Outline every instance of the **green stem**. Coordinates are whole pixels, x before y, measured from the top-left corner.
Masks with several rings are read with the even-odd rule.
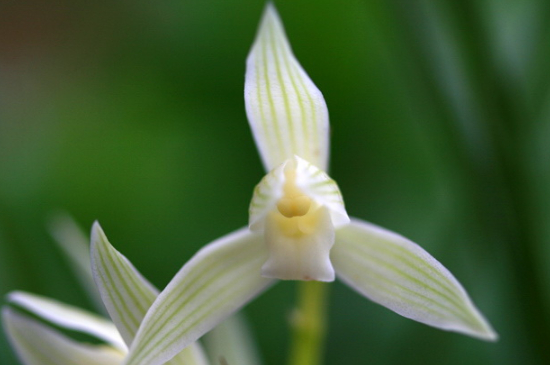
[[[302,281],[298,283],[298,304],[291,319],[292,341],[290,354],[289,365],[320,365],[322,362],[322,357],[326,326],[326,301],[328,285],[325,283],[313,281]]]

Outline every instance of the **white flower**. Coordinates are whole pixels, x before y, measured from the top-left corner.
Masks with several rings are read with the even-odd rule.
[[[43,297],[23,292],[13,292],[8,295],[8,300],[11,306],[2,307],[2,321],[7,335],[21,362],[26,365],[117,365],[122,364],[142,319],[159,292],[134,268],[128,260],[110,245],[97,222],[93,227],[92,244],[92,272],[104,304],[111,317],[112,322],[92,313]],[[198,343],[193,343],[166,363],[172,365],[209,365],[201,347]],[[90,335],[105,343],[99,344],[79,343],[55,329],[15,309],[15,307],[25,310],[42,319],[62,328]]]
[[[445,267],[415,243],[397,234],[363,221],[348,218],[338,186],[327,174],[329,142],[328,111],[323,97],[293,55],[274,5],[268,4],[247,62],[245,93],[247,115],[267,173],[255,189],[250,207],[249,226],[219,239],[204,247],[183,267],[154,303],[143,321],[126,361],[125,365],[160,365],[201,336],[227,316],[245,304],[274,282],[273,278],[283,279],[333,281],[335,274],[351,287],[370,299],[404,316],[441,329],[456,331],[486,340],[495,340],[497,335],[473,304],[460,284]]]

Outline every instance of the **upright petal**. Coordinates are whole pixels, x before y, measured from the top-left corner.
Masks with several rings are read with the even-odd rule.
[[[96,284],[110,316],[127,345],[130,346],[147,311],[157,297],[158,292],[135,268],[126,258],[112,247],[99,224],[95,222],[92,229],[91,240],[91,265]]]
[[[20,314],[9,308],[2,308],[2,321],[9,339],[19,358],[26,365],[118,365],[123,361],[124,353],[111,347],[103,345],[86,345],[73,341],[59,332],[48,327],[43,324],[24,315]]]
[[[428,253],[419,246],[404,237],[363,221],[353,220],[351,224],[338,230],[336,234],[336,242],[331,253],[331,260],[338,276],[349,285],[370,299],[406,317],[441,329],[459,332],[486,340],[496,340],[497,335],[472,302],[463,288],[450,272]]]
[[[260,267],[265,260],[266,254],[261,235],[251,233],[245,228],[221,238],[204,247],[187,263],[182,268],[159,296],[148,312],[133,343],[125,365],[161,365],[184,348],[210,330],[274,282],[260,277]]]
[[[99,224],[95,222],[92,229],[91,242],[91,253],[93,274],[103,301],[111,317],[129,347],[132,343],[139,327],[148,310],[158,295],[158,290],[149,283],[135,268],[130,261],[113,247],[109,242]],[[171,365],[204,365],[208,363],[200,345],[194,342],[166,364]]]
[[[65,328],[82,332],[95,336],[105,341],[122,350],[126,351],[126,347],[116,328],[112,323],[101,317],[94,314],[72,306],[44,297],[20,291],[12,292],[8,295],[8,301],[27,310],[41,318]]]
[[[270,2],[266,7],[255,41],[248,57],[245,86],[245,99],[247,116],[266,171],[269,171],[295,155],[307,160],[323,170],[327,170],[329,142],[328,110],[322,94],[312,82],[295,57],[288,41],[281,21],[274,6]]]

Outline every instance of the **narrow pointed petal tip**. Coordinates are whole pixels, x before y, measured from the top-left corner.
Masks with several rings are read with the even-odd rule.
[[[158,290],[144,278],[126,257],[119,252],[111,245],[99,224],[95,222],[92,229],[91,249],[92,267],[93,275],[104,303],[114,323],[128,346],[132,343],[139,327],[148,310],[158,295]],[[199,343],[194,342],[169,361],[165,365],[204,365],[208,363]]]
[[[80,364],[85,365],[119,365],[123,360],[124,352],[107,345],[97,345],[78,343],[44,324],[25,315],[18,313],[11,308],[5,306],[2,310],[2,322],[9,341],[23,364],[28,365],[41,365],[45,364],[68,365]]]
[[[95,222],[92,229],[91,252],[92,273],[104,304],[111,318],[128,346],[131,344],[142,320],[157,296],[158,292],[135,268],[127,258],[120,253],[111,245],[99,224]]]
[[[125,362],[126,365],[161,365],[184,348],[210,330],[268,287],[273,281],[260,277],[260,267],[267,257],[261,235],[252,233],[245,228],[219,239],[204,247],[188,262],[180,270],[153,304],[143,321]]]
[[[268,172],[295,154],[324,170],[327,168],[329,143],[328,134],[329,130],[327,106],[321,93],[303,69],[294,55],[285,33],[282,23],[273,4],[267,3],[254,43],[247,59],[245,87],[245,98],[246,110],[250,126],[265,167]]]
[[[126,351],[126,347],[115,326],[110,322],[102,317],[86,311],[57,301],[52,299],[20,291],[15,291],[8,294],[7,299],[9,303],[15,305],[24,309],[45,320],[64,328],[78,331],[92,335],[104,340],[121,350]]]
[[[403,316],[440,329],[458,332],[487,341],[495,341],[499,338],[488,322],[474,305],[465,290],[449,271],[421,247],[400,235],[363,221],[352,219],[351,224],[337,231],[335,244],[331,252],[331,259],[338,277],[360,293],[375,302]]]

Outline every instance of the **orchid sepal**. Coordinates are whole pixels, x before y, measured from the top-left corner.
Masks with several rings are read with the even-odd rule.
[[[267,3],[255,41],[247,59],[245,87],[245,101],[248,120],[266,171],[270,171],[295,155],[300,156],[325,171],[328,165],[329,135],[328,110],[322,94],[311,80],[294,55],[287,38],[280,18],[273,4]]]
[[[219,239],[205,246],[185,264],[155,301],[144,319],[133,343],[124,365],[158,365],[162,364],[235,312],[271,285],[274,281],[260,277],[260,268],[266,257],[266,251],[259,234],[250,233],[246,227]]]
[[[331,253],[331,259],[338,277],[354,289],[371,300],[403,316],[440,329],[458,332],[489,341],[494,341],[499,337],[488,322],[474,305],[463,287],[443,265],[418,245],[398,234],[364,221],[352,219],[351,223],[336,232],[336,243]]]

